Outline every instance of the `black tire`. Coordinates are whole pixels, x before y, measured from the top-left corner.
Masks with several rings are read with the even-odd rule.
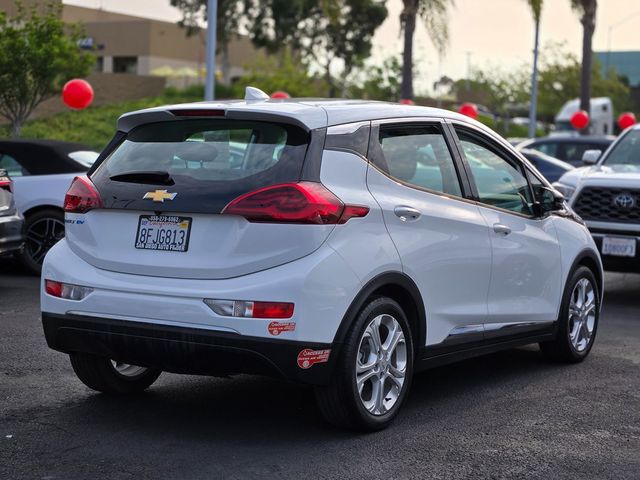
[[[64,214],[61,210],[53,209],[46,209],[34,213],[28,216],[25,220],[25,245],[23,250],[19,255],[21,262],[27,271],[35,275],[40,275],[44,258],[49,249],[58,241],[64,237]]]
[[[588,355],[595,341],[597,330],[600,311],[600,294],[594,274],[590,269],[584,266],[580,266],[570,275],[563,294],[562,303],[558,320],[558,330],[555,340],[547,342],[541,342],[540,345],[541,350],[546,357],[553,361],[567,363],[575,363],[583,361]],[[569,314],[572,297],[575,293],[578,283],[584,280],[588,281],[593,290],[594,296],[594,312],[593,329],[584,348],[576,348],[571,339],[571,333],[574,327],[579,320],[575,320],[580,316],[572,316]]]
[[[146,369],[138,375],[123,375],[118,372],[113,365],[110,359],[103,357],[80,353],[72,353],[70,357],[72,367],[78,378],[87,386],[92,389],[103,393],[120,395],[140,393],[153,384],[161,374],[161,370],[151,369]]]
[[[412,335],[409,323],[400,305],[391,298],[383,297],[378,297],[372,299],[362,308],[346,336],[344,344],[340,352],[331,383],[327,386],[315,388],[316,398],[319,409],[326,420],[336,426],[353,430],[364,431],[376,431],[387,427],[393,420],[402,406],[409,392],[413,371],[413,362],[414,356]],[[360,345],[366,329],[373,320],[382,314],[390,315],[401,327],[406,347],[406,371],[403,384],[395,402],[384,414],[374,414],[366,409],[360,397],[356,382],[356,363],[358,359]]]

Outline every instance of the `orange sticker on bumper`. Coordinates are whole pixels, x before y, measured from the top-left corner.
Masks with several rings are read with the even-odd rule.
[[[294,331],[296,326],[296,322],[283,322],[271,321],[268,326],[268,332],[272,335],[277,336],[281,334],[279,333]]]
[[[328,362],[329,357],[331,349],[319,350],[304,349],[298,354],[297,361],[298,366],[303,369],[307,369],[315,364],[320,363],[324,363]]]

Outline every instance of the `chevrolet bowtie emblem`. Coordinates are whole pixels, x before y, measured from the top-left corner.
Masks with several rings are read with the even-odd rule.
[[[178,193],[170,193],[166,190],[156,190],[152,192],[146,192],[143,197],[143,199],[150,199],[156,202],[162,202],[162,203],[166,200],[173,200]]]

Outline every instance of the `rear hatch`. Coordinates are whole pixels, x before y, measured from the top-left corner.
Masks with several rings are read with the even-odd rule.
[[[71,248],[86,261],[99,268],[119,272],[166,277],[216,279],[238,276],[273,267],[308,255],[320,246],[334,227],[331,223],[278,221],[257,216],[231,214],[224,208],[235,199],[274,185],[298,185],[311,134],[295,126],[261,121],[245,121],[220,118],[174,120],[142,125],[129,132],[123,140],[90,175],[89,190],[94,184],[99,197],[88,211],[67,205],[66,235]],[[270,189],[254,206],[267,211],[272,206],[274,193]]]

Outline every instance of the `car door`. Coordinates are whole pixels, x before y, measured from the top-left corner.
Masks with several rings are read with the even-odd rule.
[[[485,337],[513,332],[513,327],[537,327],[534,323],[547,323],[556,320],[561,290],[561,269],[560,248],[554,224],[548,215],[538,216],[532,187],[528,180],[526,167],[521,160],[497,141],[473,128],[456,125],[455,129],[464,158],[470,170],[472,186],[481,212],[490,228],[493,264],[488,299],[488,320],[485,326]]]
[[[401,258],[404,272],[414,280],[422,295],[426,310],[427,326],[426,345],[438,344],[446,340],[457,341],[480,340],[487,315],[487,298],[491,264],[491,250],[488,227],[476,204],[464,198],[468,191],[468,181],[460,166],[456,151],[451,149],[452,136],[439,120],[429,122],[384,122],[373,125],[369,151],[370,163],[367,175],[368,188],[381,207],[385,224]]]

